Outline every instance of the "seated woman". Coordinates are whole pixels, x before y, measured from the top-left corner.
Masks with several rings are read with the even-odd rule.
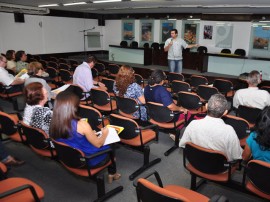
[[[247,139],[243,154],[242,153],[243,159],[243,160],[248,161],[251,157],[256,160],[259,160],[264,161],[270,163],[270,107],[267,107],[261,112],[256,121],[255,127],[255,131],[253,131]]]
[[[36,128],[39,128],[43,130],[48,134],[49,134],[49,129],[52,116],[52,112],[48,107],[44,107],[45,104],[48,100],[47,94],[48,94],[46,90],[41,83],[37,82],[34,82],[29,84],[24,88],[24,92],[26,99],[26,106],[24,110],[23,122],[26,124]]]
[[[143,90],[140,85],[135,82],[134,70],[130,66],[126,65],[123,65],[119,70],[119,71],[116,77],[116,81],[114,86],[114,90],[115,94],[121,97],[132,98],[136,100],[139,104],[145,104],[145,100],[143,92]],[[132,115],[138,119],[141,112],[141,117],[142,122],[147,120],[147,116],[146,109],[144,106],[140,106],[140,112],[137,111]]]
[[[25,51],[19,50],[21,51],[17,51],[15,55],[15,59],[17,63],[16,66],[16,73],[18,73],[23,69],[28,69],[28,67],[29,63],[25,62],[27,61],[27,54],[26,56]]]
[[[15,56],[15,51],[13,50],[8,50],[6,53],[7,64],[6,68],[13,71],[15,75],[16,71],[16,67]]]
[[[167,107],[172,111],[177,111],[186,113],[186,110],[183,108],[178,106],[174,103],[170,93],[163,85],[166,78],[166,77],[165,73],[161,70],[154,70],[151,75],[148,81],[148,85],[146,86],[144,90],[144,94],[146,102],[153,102],[160,103]],[[184,119],[184,114],[179,114],[181,115],[176,115],[173,120],[174,121],[175,120]],[[180,127],[183,128],[182,124]]]
[[[29,65],[28,73],[36,76],[37,77],[49,77],[49,74],[46,72],[45,72],[43,67],[41,63],[39,62],[31,62]]]
[[[70,92],[63,91],[56,96],[51,125],[50,130],[50,136],[57,141],[62,142],[70,146],[78,149],[85,153],[85,155],[91,155],[97,152],[102,151],[110,147],[107,145],[103,146],[105,140],[108,134],[108,128],[101,129],[102,135],[98,137],[92,129],[90,125],[84,120],[80,119],[77,115],[78,106],[80,101],[78,96]],[[94,158],[89,161],[89,164],[91,168],[99,167],[106,164],[109,160],[109,155],[105,154]],[[116,164],[111,164],[108,168],[109,175],[108,176],[109,182],[110,184],[113,180],[117,180],[122,176],[118,173],[116,173]]]
[[[48,100],[50,101],[52,96],[51,89],[51,88],[45,80],[44,80],[42,75],[47,76],[45,75],[49,76],[48,73],[44,72],[43,68],[41,63],[37,62],[32,62],[29,64],[29,68],[28,73],[30,76],[30,78],[26,79],[25,84],[25,86],[29,84],[34,82],[38,82],[41,83],[48,93]]]

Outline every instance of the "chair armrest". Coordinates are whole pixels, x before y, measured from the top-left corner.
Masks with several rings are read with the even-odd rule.
[[[140,129],[143,130],[155,128],[159,127],[155,124],[151,124],[153,125],[144,126],[143,128],[141,125]]]
[[[29,185],[30,184],[26,184],[21,186],[20,186],[13,189],[7,191],[0,194],[0,199],[1,199],[5,197],[10,196],[10,195],[15,194],[19,192],[23,191],[27,189],[31,189],[30,190],[35,200],[36,201],[40,201],[36,192],[33,186]]]
[[[142,178],[146,179],[152,176],[153,175],[154,175],[156,180],[157,180],[159,186],[162,187],[163,187],[163,184],[160,177],[159,173],[155,170],[146,175],[141,177]],[[138,180],[134,180],[133,185],[135,187],[137,187]]]
[[[112,152],[112,150],[113,149],[109,148],[108,149],[101,151],[91,155],[87,156],[84,157],[87,159],[92,159],[98,156],[103,155],[103,154]]]

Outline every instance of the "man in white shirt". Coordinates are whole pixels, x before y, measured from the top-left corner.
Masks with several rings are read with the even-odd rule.
[[[193,120],[187,127],[184,132],[183,136],[180,141],[179,146],[184,147],[187,142],[191,142],[195,144],[204,148],[215,150],[224,153],[227,157],[229,161],[243,158],[242,157],[242,149],[237,135],[233,128],[229,125],[225,124],[221,117],[227,113],[227,100],[223,95],[219,94],[214,94],[216,95],[212,95],[208,102],[207,109],[207,115],[204,119],[198,120]]]
[[[263,90],[261,90],[257,87],[261,82],[260,76],[259,72],[255,70],[250,72],[247,81],[249,85],[249,87],[245,89],[241,89],[236,92],[233,99],[233,106],[238,109],[239,105],[242,105],[255,108],[263,109],[267,106],[270,106],[270,95],[267,91]]]
[[[23,79],[17,78],[10,74],[8,72],[5,68],[7,63],[7,58],[1,55],[0,58],[0,83],[1,83],[6,86],[7,86],[7,91],[8,93],[12,93],[22,91],[22,87],[24,87],[20,84],[24,84],[25,80]]]
[[[186,49],[187,48],[191,48],[200,46],[197,44],[190,44],[188,45],[183,39],[179,38],[178,37],[178,31],[177,29],[173,29],[169,32],[171,33],[171,38],[167,39],[164,46],[164,51],[167,52],[168,52],[168,57],[169,71],[171,72],[182,73],[182,48]]]
[[[80,86],[83,88],[84,92],[89,92],[92,88],[96,88],[100,87],[104,89],[106,89],[104,84],[100,82],[94,81],[93,78],[91,69],[93,68],[96,62],[96,60],[94,56],[88,56],[86,60],[86,62],[84,62],[76,68],[76,69],[73,76],[73,84],[75,84]]]

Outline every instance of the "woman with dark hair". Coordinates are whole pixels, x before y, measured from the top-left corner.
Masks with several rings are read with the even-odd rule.
[[[16,73],[18,73],[23,69],[28,69],[28,65],[30,65],[26,62],[27,60],[27,56],[25,52],[26,51],[19,50],[21,51],[17,51],[15,55],[15,59],[17,63],[16,68]]]
[[[108,134],[108,128],[101,129],[102,135],[98,137],[91,127],[86,121],[81,119],[77,116],[77,112],[80,100],[78,96],[70,92],[63,91],[57,95],[55,100],[52,120],[50,128],[50,136],[57,141],[62,142],[70,146],[80,150],[86,154],[84,155],[91,155],[100,151],[108,149],[109,145],[103,146],[106,138]],[[94,158],[89,161],[89,166],[93,168],[102,166],[106,164],[110,160],[108,154],[104,154]],[[110,184],[113,180],[117,180],[122,176],[118,173],[116,173],[116,164],[111,164],[108,168],[109,175],[108,176],[109,182]]]
[[[47,107],[44,107],[44,106],[48,100],[48,96],[47,95],[48,93],[41,83],[37,82],[34,82],[29,84],[24,88],[24,92],[26,99],[26,106],[24,110],[23,122],[26,124],[36,128],[39,128],[43,130],[48,134],[52,115],[52,111]]]
[[[131,98],[136,100],[139,104],[145,104],[145,100],[143,92],[143,90],[140,85],[135,82],[135,79],[134,72],[133,68],[127,65],[123,65],[119,70],[119,71],[116,77],[116,81],[114,86],[114,90],[115,94],[121,97]],[[142,122],[147,120],[147,116],[146,109],[144,106],[140,106],[140,111],[141,112],[137,111],[132,115],[138,119],[141,113],[141,118]]]
[[[255,131],[253,131],[247,139],[243,154],[243,160],[248,161],[251,157],[256,160],[261,160],[270,163],[270,107],[267,107],[261,112],[256,121],[255,127]]]
[[[186,110],[183,108],[178,106],[174,103],[170,93],[163,85],[166,78],[166,74],[161,70],[154,70],[149,78],[148,83],[144,90],[144,94],[146,102],[154,102],[163,104],[163,106],[166,106],[169,110],[173,111],[177,111],[186,113]],[[177,114],[172,121],[178,120],[181,119],[181,120],[185,118],[183,114]],[[174,139],[174,136],[171,136],[172,139]],[[180,127],[183,128],[182,124]]]
[[[8,50],[6,53],[7,64],[6,68],[11,70],[15,73],[16,72],[16,68],[15,55],[15,51],[13,50]]]

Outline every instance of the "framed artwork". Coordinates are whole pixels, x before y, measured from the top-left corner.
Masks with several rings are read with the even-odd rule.
[[[140,33],[140,38],[141,42],[149,42],[153,41],[153,34],[154,28],[154,24],[153,20],[141,20]]]
[[[122,40],[129,41],[133,40],[135,38],[134,29],[134,20],[122,20]]]
[[[209,25],[204,25],[203,35],[203,39],[207,39],[212,40],[213,32],[213,26]]]
[[[269,45],[270,33],[270,27],[268,26],[258,26],[253,28],[253,49],[259,49],[268,50]]]
[[[182,31],[183,35],[183,39],[188,43],[186,44],[196,44],[198,40],[199,32],[199,21],[194,21],[186,20],[188,21],[183,21],[183,27]]]
[[[221,48],[232,48],[233,32],[233,24],[229,23],[217,23],[216,26],[216,42],[215,46]]]
[[[161,20],[160,23],[161,30],[160,35],[160,42],[163,43],[169,38],[171,37],[170,33],[170,29],[171,30],[175,28],[175,25],[176,21],[174,20]]]

